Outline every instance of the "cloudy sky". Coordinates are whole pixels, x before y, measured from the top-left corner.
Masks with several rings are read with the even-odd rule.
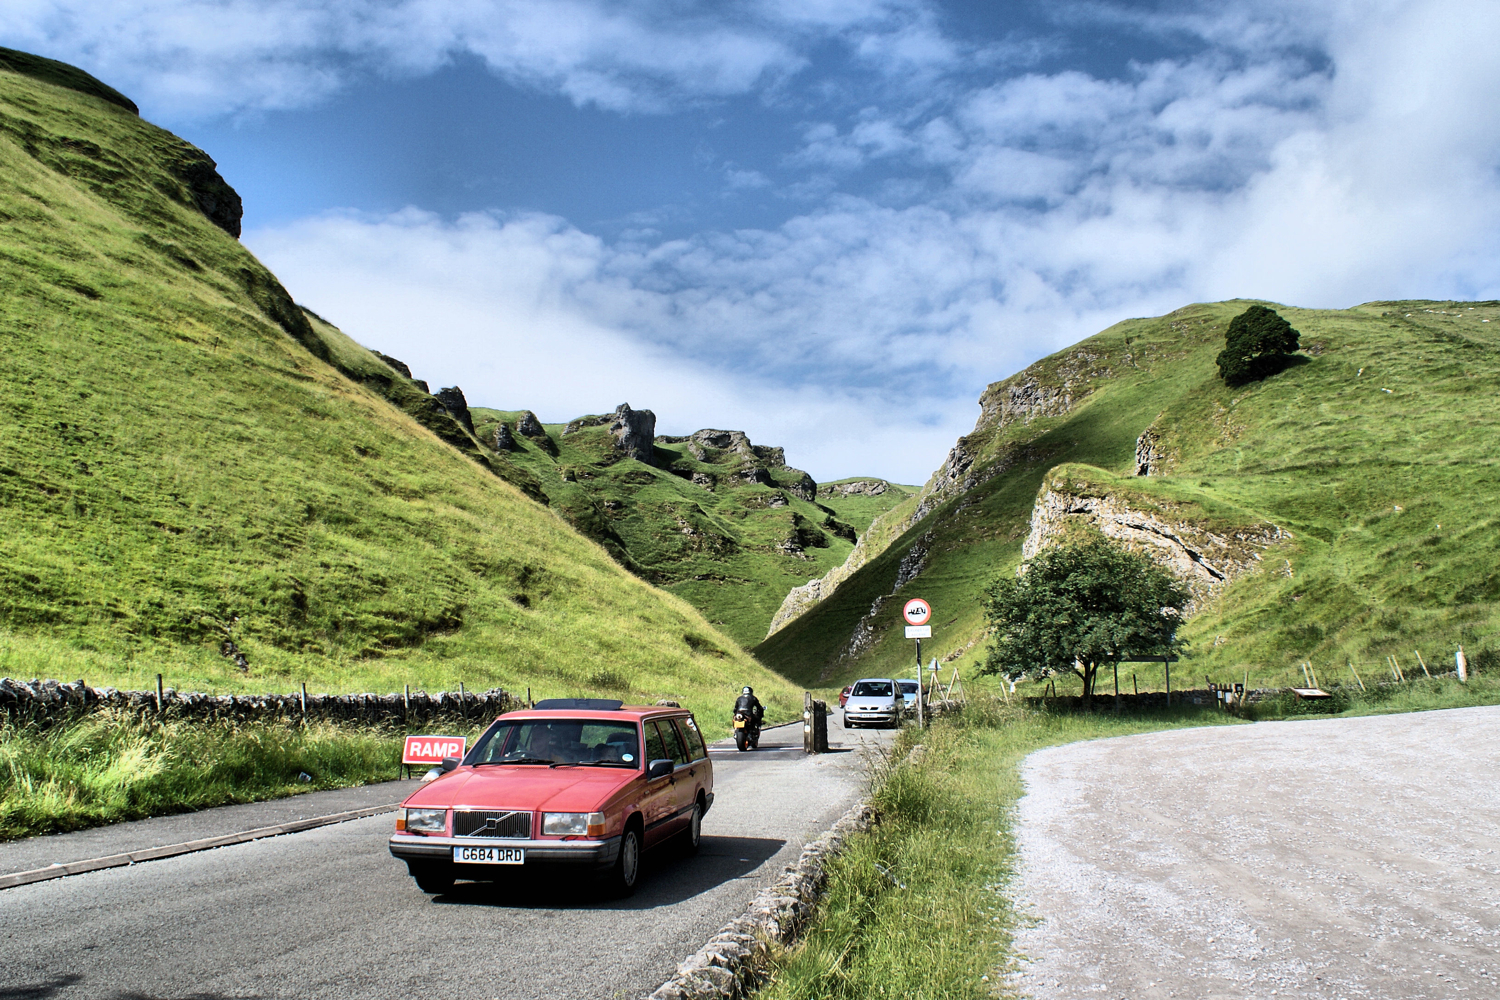
[[[983,386],[1122,318],[1162,313],[1192,301],[1248,296],[1326,308],[1391,297],[1500,297],[1500,5],[1479,0],[1167,2],[945,0],[7,0],[0,12],[0,43],[79,64],[136,99],[145,116],[207,149],[246,200],[245,243],[274,269],[297,298],[366,344],[402,358],[433,385],[460,384],[473,404],[532,409],[549,422],[629,404],[655,410],[663,434],[711,426],[743,429],[822,481],[860,473],[922,483],[973,421]]]

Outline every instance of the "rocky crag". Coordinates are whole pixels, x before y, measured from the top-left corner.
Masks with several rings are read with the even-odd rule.
[[[685,435],[657,435],[655,412],[625,404],[610,413],[585,415],[559,425],[544,425],[529,411],[472,410],[479,434],[538,482],[555,509],[637,574],[687,599],[743,643],[759,641],[786,592],[808,578],[808,569],[818,573],[841,563],[871,519],[907,495],[900,488],[873,479],[820,486],[804,471],[788,465],[783,448],[753,443],[743,431],[707,428]]]

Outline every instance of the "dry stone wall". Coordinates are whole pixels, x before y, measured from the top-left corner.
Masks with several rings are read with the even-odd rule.
[[[483,720],[520,707],[520,701],[503,689],[474,692],[359,694],[307,694],[305,703],[301,694],[216,695],[165,688],[159,705],[156,692],[89,686],[82,681],[63,683],[52,680],[23,681],[0,677],[0,713],[13,722],[51,725],[94,712],[113,709],[139,715],[181,719],[238,721],[299,720],[303,718],[341,722],[396,725]]]

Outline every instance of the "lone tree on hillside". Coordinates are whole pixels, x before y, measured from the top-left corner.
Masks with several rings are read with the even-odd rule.
[[[1129,656],[1165,654],[1180,648],[1175,634],[1190,596],[1178,579],[1148,559],[1100,539],[1044,551],[1031,560],[1018,577],[999,576],[986,589],[984,607],[994,640],[980,674],[1000,674],[1012,680],[1027,676],[1035,679],[1070,671],[1082,678],[1084,706],[1089,711],[1098,670]]]
[[[1240,386],[1276,374],[1291,364],[1291,355],[1299,349],[1299,332],[1273,310],[1256,304],[1232,319],[1226,334],[1226,347],[1216,358],[1221,377],[1229,386]]]

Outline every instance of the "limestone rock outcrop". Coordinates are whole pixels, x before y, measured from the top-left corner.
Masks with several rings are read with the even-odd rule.
[[[616,447],[628,456],[649,465],[654,465],[654,446],[656,417],[652,410],[632,410],[628,403],[622,403],[616,410],[607,428],[616,439]]]
[[[625,455],[649,465],[654,465],[655,415],[652,410],[633,410],[628,403],[621,403],[612,414],[584,416],[569,422],[563,432],[563,436],[569,436],[589,427],[605,426],[615,438],[615,448]]]
[[[472,434],[474,430],[474,423],[463,392],[459,387],[453,386],[439,389],[434,395],[447,411],[463,426]]]
[[[853,480],[853,481],[830,484],[825,484],[819,488],[818,495],[826,497],[847,497],[855,495],[872,496],[881,496],[891,487],[885,480]]]
[[[387,365],[403,376],[409,379],[413,378],[412,372],[409,366],[405,363],[391,356],[382,353],[378,351],[371,351],[374,355]]]
[[[1135,450],[1136,476],[1159,476],[1164,474],[1169,459],[1164,445],[1154,425],[1145,430],[1137,439]]]
[[[1088,526],[1136,551],[1140,552],[1181,578],[1194,595],[1189,614],[1214,590],[1258,567],[1264,550],[1293,536],[1283,528],[1266,522],[1238,525],[1230,529],[1208,525],[1163,501],[1133,504],[1124,496],[1104,491],[1080,491],[1060,477],[1044,484],[1035,504],[1021,554],[1025,561],[1067,537],[1077,527]]]
[[[533,438],[546,436],[546,430],[532,411],[524,410],[517,421],[516,431],[524,436]]]
[[[502,421],[496,425],[494,436],[494,446],[497,451],[514,451],[518,446],[509,426]]]

